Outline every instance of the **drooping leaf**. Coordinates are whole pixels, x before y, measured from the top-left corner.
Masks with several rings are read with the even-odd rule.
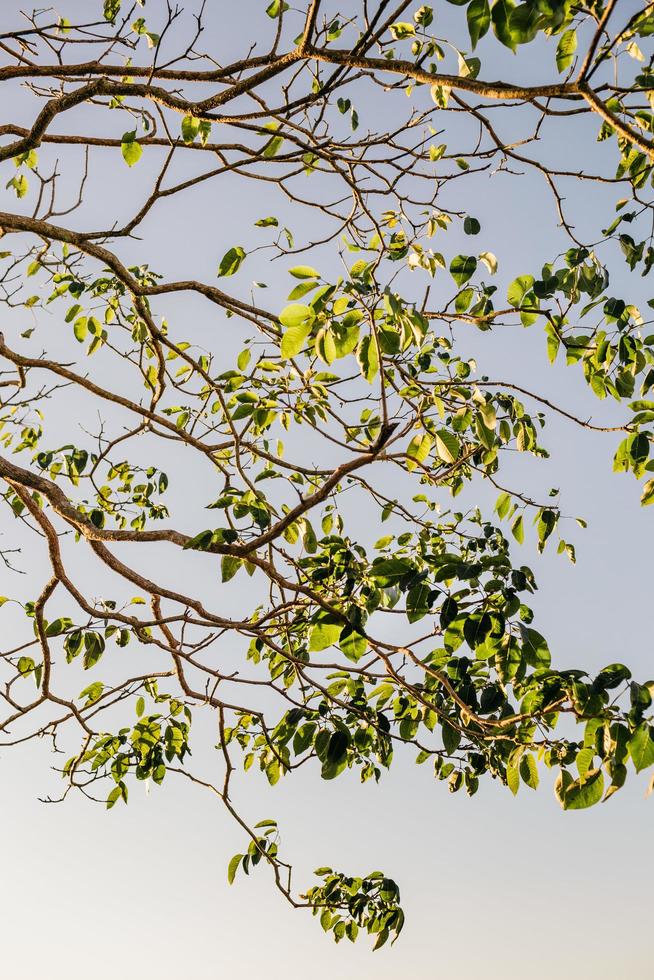
[[[562,804],[564,809],[569,810],[585,809],[598,803],[602,798],[604,787],[604,777],[601,769],[591,769],[580,779],[572,780],[568,773],[569,780],[562,795]]]
[[[556,62],[558,71],[562,72],[569,68],[572,63],[577,47],[577,33],[575,29],[571,29],[564,32],[561,36],[558,43],[556,51]]]
[[[141,158],[143,150],[141,145],[136,139],[136,130],[123,134],[121,141],[121,150],[123,158],[129,167],[134,166]]]
[[[491,15],[490,6],[488,0],[471,0],[467,8],[467,22],[473,51],[474,50],[480,38],[486,34],[490,26],[491,20]]]
[[[654,764],[654,741],[652,737],[652,731],[646,722],[642,722],[635,730],[628,743],[630,755],[637,773]]]
[[[280,313],[280,322],[286,328],[283,334],[281,344],[281,353],[283,358],[289,359],[297,355],[303,348],[310,333],[315,316],[313,312],[308,306],[300,304],[291,304]]]

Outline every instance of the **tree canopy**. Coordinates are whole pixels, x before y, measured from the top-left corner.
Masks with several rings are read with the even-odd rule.
[[[4,11],[0,43],[2,201],[0,213],[0,485],[3,504],[2,746],[50,738],[63,781],[61,800],[74,790],[111,807],[127,802],[133,780],[187,779],[215,795],[243,829],[243,850],[228,862],[228,880],[266,864],[286,900],[311,910],[337,941],[370,932],[377,948],[398,936],[404,922],[398,885],[381,871],[320,867],[313,882],[295,886],[281,831],[265,814],[242,813],[234,786],[237,770],[260,769],[272,786],[305,765],[328,781],[353,768],[363,781],[381,779],[391,763],[418,763],[452,792],[476,793],[483,779],[536,790],[541,766],[557,769],[556,794],[563,809],[582,809],[610,799],[635,772],[654,767],[653,683],[615,662],[591,676],[583,667],[562,670],[530,605],[537,581],[524,553],[554,548],[574,563],[577,530],[546,485],[535,499],[515,477],[515,454],[537,461],[556,451],[547,441],[548,418],[600,434],[615,472],[634,474],[643,506],[654,502],[654,342],[645,279],[654,264],[651,192],[654,157],[654,3],[588,0],[449,0],[449,4],[260,0],[245,5],[95,0],[84,5],[62,2],[61,13]],[[543,336],[543,359],[569,364],[569,384],[619,405],[619,424],[602,427],[569,411],[563,392],[531,390],[516,361],[497,379],[469,351],[477,339],[526,328]],[[537,268],[515,268],[492,240],[506,237],[472,213],[481,194],[496,194],[523,235],[534,219],[509,204],[522,173],[540,181],[560,248]],[[227,239],[230,201],[266,200],[266,210]],[[185,237],[209,229],[214,248],[205,271],[189,268]],[[597,203],[590,218],[574,208],[591,190]]]

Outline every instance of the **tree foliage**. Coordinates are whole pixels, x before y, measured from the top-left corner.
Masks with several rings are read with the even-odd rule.
[[[24,581],[6,574],[5,619],[3,745],[49,736],[68,759],[59,766],[66,787],[113,806],[127,802],[132,781],[186,778],[214,793],[244,830],[244,850],[229,862],[229,880],[266,863],[287,900],[310,908],[337,941],[366,930],[380,947],[403,927],[398,885],[378,871],[359,877],[320,867],[315,883],[295,891],[275,822],[243,816],[229,789],[235,769],[261,769],[272,786],[306,764],[327,781],[350,769],[378,781],[394,759],[414,759],[451,790],[475,794],[483,778],[536,790],[542,766],[558,770],[556,792],[563,809],[582,809],[608,799],[636,772],[653,767],[652,687],[617,662],[590,676],[583,668],[559,670],[529,604],[537,584],[519,546],[554,547],[574,562],[574,544],[563,538],[558,492],[535,499],[503,477],[509,455],[547,456],[546,421],[556,413],[573,426],[603,432],[616,469],[636,476],[644,506],[653,502],[654,341],[636,282],[652,265],[653,4],[560,0],[451,0],[446,9],[406,2],[252,2],[257,35],[229,29],[235,13],[96,0],[56,19],[48,9],[20,19],[0,36],[4,114],[30,115],[2,125],[1,295],[7,316],[0,342],[0,433],[5,567],[20,569],[23,540],[41,556]],[[475,177],[504,174],[494,193],[509,195],[519,170],[536,174],[549,196],[565,247],[538,269],[515,268],[503,285],[492,234],[469,209]],[[496,381],[462,351],[461,331],[540,330],[549,361],[566,361],[573,381],[622,406],[624,423],[602,429],[522,384],[516,364]],[[212,225],[213,275],[193,279],[175,223],[186,207]],[[231,242],[222,233],[220,207],[236,186],[266,188],[269,210]],[[617,200],[614,211],[596,211],[588,236],[575,228],[574,188],[590,184]],[[219,738],[209,774],[193,766],[194,719],[214,715]],[[288,301],[267,308],[263,283],[246,281],[263,248]],[[561,148],[580,140],[588,166],[576,170]],[[145,195],[127,218],[122,204],[135,180]],[[99,167],[109,174],[88,208],[85,193]],[[489,485],[497,498],[494,510],[469,503]],[[489,80],[499,67],[515,80]]]

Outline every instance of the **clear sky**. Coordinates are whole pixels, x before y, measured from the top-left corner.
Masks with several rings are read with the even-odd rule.
[[[300,884],[319,863],[365,873],[380,866],[399,881],[408,922],[397,944],[372,955],[365,939],[335,946],[310,916],[287,908],[262,867],[230,888],[226,880],[227,859],[242,847],[243,837],[219,804],[196,789],[169,780],[148,794],[140,783],[131,792],[129,805],[109,811],[72,796],[63,805],[44,805],[37,798],[59,791],[59,777],[49,772],[50,744],[32,744],[19,751],[0,751],[2,858],[2,975],[13,980],[108,980],[117,977],[210,980],[232,976],[290,980],[303,977],[389,980],[406,973],[457,980],[543,980],[550,977],[607,978],[651,975],[652,800],[643,800],[646,780],[636,778],[607,804],[585,812],[561,812],[546,771],[537,794],[523,786],[518,797],[487,780],[473,799],[452,795],[407,757],[376,785],[360,785],[354,773],[325,784],[309,767],[271,788],[254,770],[236,780],[242,807],[252,819],[277,818]],[[535,487],[562,486],[564,511],[588,519],[589,531],[569,534],[578,546],[576,567],[552,552],[538,558],[527,543],[523,560],[534,568],[540,588],[534,606],[557,665],[598,668],[614,661],[626,662],[642,681],[654,675],[651,629],[651,512],[640,509],[636,482],[610,473],[614,437],[594,435],[553,419],[547,429],[550,462],[516,461],[513,473]],[[283,213],[260,189],[233,180],[219,200],[199,190],[181,205],[153,213],[143,227],[144,242],[121,246],[121,255],[181,279],[187,272],[214,282],[216,263],[229,246],[252,234],[252,222],[266,213]],[[562,248],[549,198],[534,178],[499,175],[480,178],[463,207],[482,221],[480,244],[499,255],[501,284],[553,257]],[[570,411],[608,425],[621,418],[619,410],[593,399],[575,369],[548,365],[540,329],[482,334],[461,325],[461,343],[492,378],[498,371],[555,398]],[[104,220],[141,199],[146,173],[128,172],[117,152],[102,151],[89,184],[88,216]],[[208,8],[222,57],[241,49],[247,18],[260,15],[264,0],[244,0],[240,6],[222,0]],[[233,325],[197,304],[175,300],[170,317],[191,318],[198,337]],[[271,283],[265,300],[271,309],[285,294],[263,252],[246,275]],[[569,187],[580,228],[594,219],[597,196]],[[595,145],[583,128],[565,150],[581,167]],[[43,555],[35,545],[23,557],[33,589],[46,573]],[[382,106],[378,94],[366,94],[358,105],[362,127],[373,126]],[[0,570],[0,594],[30,594],[30,585]],[[17,93],[15,105],[3,106],[2,121],[23,122],[30,102]],[[532,79],[549,71],[538,51],[515,61],[514,78],[531,58]],[[0,11],[0,30],[15,22],[18,0],[5,0]],[[1,324],[6,334],[26,327],[23,313]],[[16,206],[4,187],[12,166],[0,183],[0,208]],[[628,268],[619,261],[613,285],[617,296]],[[480,485],[471,497],[485,503],[495,496]],[[64,176],[72,195],[77,176],[72,167]],[[198,578],[185,585],[202,593],[208,584]],[[15,532],[3,517],[3,543]],[[2,646],[13,640],[3,619]],[[64,432],[71,418],[54,419]],[[77,2],[67,8],[79,12],[88,4]],[[56,331],[55,320],[38,327]],[[559,154],[556,142],[544,152]]]

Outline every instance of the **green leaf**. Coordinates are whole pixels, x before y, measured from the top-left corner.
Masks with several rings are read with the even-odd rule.
[[[28,676],[35,668],[35,663],[32,657],[21,656],[18,661],[18,671],[21,676]]]
[[[539,780],[537,765],[533,755],[529,753],[525,753],[520,760],[519,767],[520,776],[525,784],[534,790],[538,788]]]
[[[26,196],[29,188],[29,183],[27,177],[23,174],[19,174],[11,178],[6,185],[6,188],[12,187],[16,194],[17,198],[21,199]]]
[[[221,562],[221,574],[223,583],[227,582],[233,578],[242,566],[242,562],[240,558],[229,555],[223,555]]]
[[[565,795],[567,788],[573,783],[573,777],[567,770],[562,768],[559,772],[555,785],[555,794],[558,801],[563,808],[565,808]]]
[[[451,725],[446,720],[442,720],[442,734],[443,744],[446,752],[450,755],[454,754],[460,743],[461,739],[461,732],[456,728]]]
[[[434,443],[434,439],[426,432],[421,435],[416,435],[411,441],[407,449],[407,456],[409,457],[406,462],[407,467],[410,471],[416,468],[416,463],[424,464],[429,454]]]
[[[126,805],[127,804],[128,798],[128,791],[126,786],[122,781],[108,794],[106,805],[107,809],[111,809],[117,801],[117,800],[122,798]]]
[[[91,705],[98,701],[102,694],[104,689],[103,683],[99,681],[96,681],[81,691],[79,697],[80,699],[85,698],[85,706]]]
[[[648,481],[643,485],[643,489],[640,500],[642,506],[647,506],[654,503],[654,479]]]
[[[544,509],[540,513],[538,521],[537,530],[539,543],[541,547],[539,550],[544,546],[547,540],[554,530],[558,522],[558,516],[556,512],[548,509]]]
[[[521,544],[524,542],[524,528],[523,515],[520,513],[513,523],[511,529],[512,534],[516,541]]]
[[[388,587],[398,582],[408,573],[413,572],[414,568],[413,564],[408,559],[400,558],[390,558],[374,562],[370,570],[370,576],[378,581],[382,587]]]
[[[104,16],[107,21],[113,22],[119,13],[121,6],[121,0],[104,0],[103,11]]]
[[[458,459],[460,452],[460,445],[456,436],[448,430],[442,429],[435,433],[435,444],[436,452],[441,460],[449,464],[453,463]]]
[[[340,729],[331,734],[327,750],[327,760],[336,763],[340,761],[344,758],[350,743],[350,734]]]
[[[83,666],[85,670],[94,666],[100,660],[105,648],[105,640],[99,633],[93,632],[86,632],[84,635],[84,649]]]
[[[513,306],[520,307],[526,294],[532,290],[534,285],[534,277],[530,275],[523,275],[518,277],[512,282],[507,291],[507,298],[509,303]]]
[[[339,729],[330,734],[323,762],[321,773],[322,778],[327,780],[335,778],[345,769],[347,761],[347,752],[350,745],[350,736],[348,732]]]
[[[490,26],[491,20],[491,14],[488,0],[471,0],[467,9],[467,22],[473,51],[474,50],[480,38],[486,34]]]
[[[106,805],[106,809],[111,809],[120,797],[121,796],[121,792],[119,787],[115,787],[109,794],[107,798]]]
[[[547,352],[550,363],[554,363],[559,352],[561,341],[559,334],[554,329],[551,324],[548,323],[545,328],[547,339]]]
[[[315,337],[315,351],[318,357],[330,366],[336,358],[337,354],[337,349],[333,333],[330,329],[322,328]]]
[[[303,725],[298,728],[293,738],[293,750],[296,755],[300,755],[313,745],[315,735],[317,726],[312,722]]]
[[[185,143],[192,144],[198,135],[200,128],[200,120],[190,115],[186,115],[182,120],[181,129],[182,137]]]
[[[353,630],[347,627],[340,636],[338,643],[340,649],[348,659],[357,662],[366,653],[368,646],[368,641],[365,637]]]
[[[272,19],[279,18],[280,14],[289,9],[289,4],[283,0],[272,0],[266,10],[267,15]]]
[[[501,43],[515,52],[516,46],[509,29],[509,17],[515,6],[514,0],[495,0],[492,7],[491,15],[493,30],[496,36]]]
[[[455,309],[457,313],[461,313],[467,311],[471,304],[474,296],[474,289],[470,287],[469,288],[461,290],[455,298]]]
[[[507,784],[514,797],[518,793],[520,785],[520,779],[519,756],[507,764],[506,773]]]
[[[289,300],[294,300],[301,299],[303,296],[317,288],[320,284],[315,280],[306,280],[297,284],[291,292],[288,297]]]
[[[603,668],[599,673],[597,677],[596,683],[600,685],[603,690],[617,688],[622,683],[631,678],[632,674],[628,667],[620,663],[614,663]]]
[[[460,288],[470,279],[475,272],[477,267],[477,259],[473,256],[458,255],[451,261],[449,272],[456,283]]]
[[[565,31],[561,36],[558,43],[556,51],[556,64],[559,72],[565,71],[572,63],[577,47],[577,33],[575,29],[571,29]]]
[[[213,531],[208,529],[198,533],[183,545],[184,550],[192,549],[205,550],[213,543]]]
[[[538,632],[530,627],[526,627],[520,624],[520,629],[523,640],[523,652],[528,663],[535,667],[542,667],[549,668],[551,661],[551,655],[545,638]]]
[[[227,879],[230,886],[234,881],[237,870],[244,856],[243,854],[235,854],[231,859],[228,866],[227,875]]]
[[[45,631],[45,634],[48,638],[57,636],[64,632],[72,626],[72,620],[67,617],[61,617],[49,623]]]
[[[136,140],[136,130],[123,134],[121,141],[121,150],[123,158],[130,167],[134,166],[140,159],[142,155],[142,147]]]
[[[415,22],[421,26],[426,27],[432,23],[433,19],[433,8],[428,5],[423,5],[413,14]]]
[[[585,809],[598,803],[602,798],[604,786],[604,777],[601,769],[590,769],[584,777],[577,780],[571,780],[568,773],[568,781],[563,793],[563,809],[570,810]]]
[[[83,316],[77,318],[74,323],[73,328],[74,336],[80,343],[84,341],[88,334],[88,321],[87,317]]]
[[[406,604],[407,614],[407,618],[410,623],[417,622],[430,612],[430,599],[432,591],[426,583],[421,582],[410,589],[407,595]]]
[[[320,273],[312,267],[303,265],[294,267],[289,270],[289,274],[298,279],[316,279],[320,277]]]
[[[281,354],[284,359],[289,359],[297,355],[303,348],[310,333],[315,316],[313,312],[308,306],[300,304],[291,304],[282,311],[279,318],[281,324],[287,328],[283,335],[281,343]]]
[[[523,3],[512,10],[509,16],[508,25],[511,37],[514,42],[518,44],[524,44],[529,43],[537,36],[541,15],[536,5],[529,3]]]
[[[576,758],[576,764],[580,779],[586,776],[586,775],[592,767],[595,754],[594,748],[588,747],[579,751]]]
[[[362,374],[369,383],[372,383],[379,370],[379,358],[376,341],[371,335],[365,335],[360,342],[357,351],[357,359]]]
[[[275,157],[283,145],[284,139],[283,135],[274,135],[263,147],[261,150],[262,157],[266,159],[271,159]]]
[[[389,29],[393,38],[396,40],[402,40],[416,35],[416,29],[413,23],[407,22],[398,22],[392,25],[391,25]]]
[[[326,618],[317,622],[310,631],[308,648],[310,652],[318,652],[331,646],[337,643],[344,627],[343,622],[335,619]]]
[[[511,495],[507,492],[502,492],[497,499],[495,506],[495,510],[500,520],[504,519],[507,515],[509,511],[511,503]]]
[[[227,251],[221,260],[218,271],[218,277],[232,276],[236,273],[245,259],[247,254],[241,246],[234,246]]]
[[[652,731],[646,722],[642,722],[635,730],[628,743],[630,754],[637,773],[654,764],[654,742],[652,739]]]
[[[440,159],[443,155],[447,149],[447,144],[441,144],[439,146],[431,145],[429,151],[429,156],[431,161],[434,162]]]
[[[302,304],[291,304],[284,308],[280,314],[279,320],[282,325],[288,328],[292,328],[313,320],[315,315],[311,308]]]

